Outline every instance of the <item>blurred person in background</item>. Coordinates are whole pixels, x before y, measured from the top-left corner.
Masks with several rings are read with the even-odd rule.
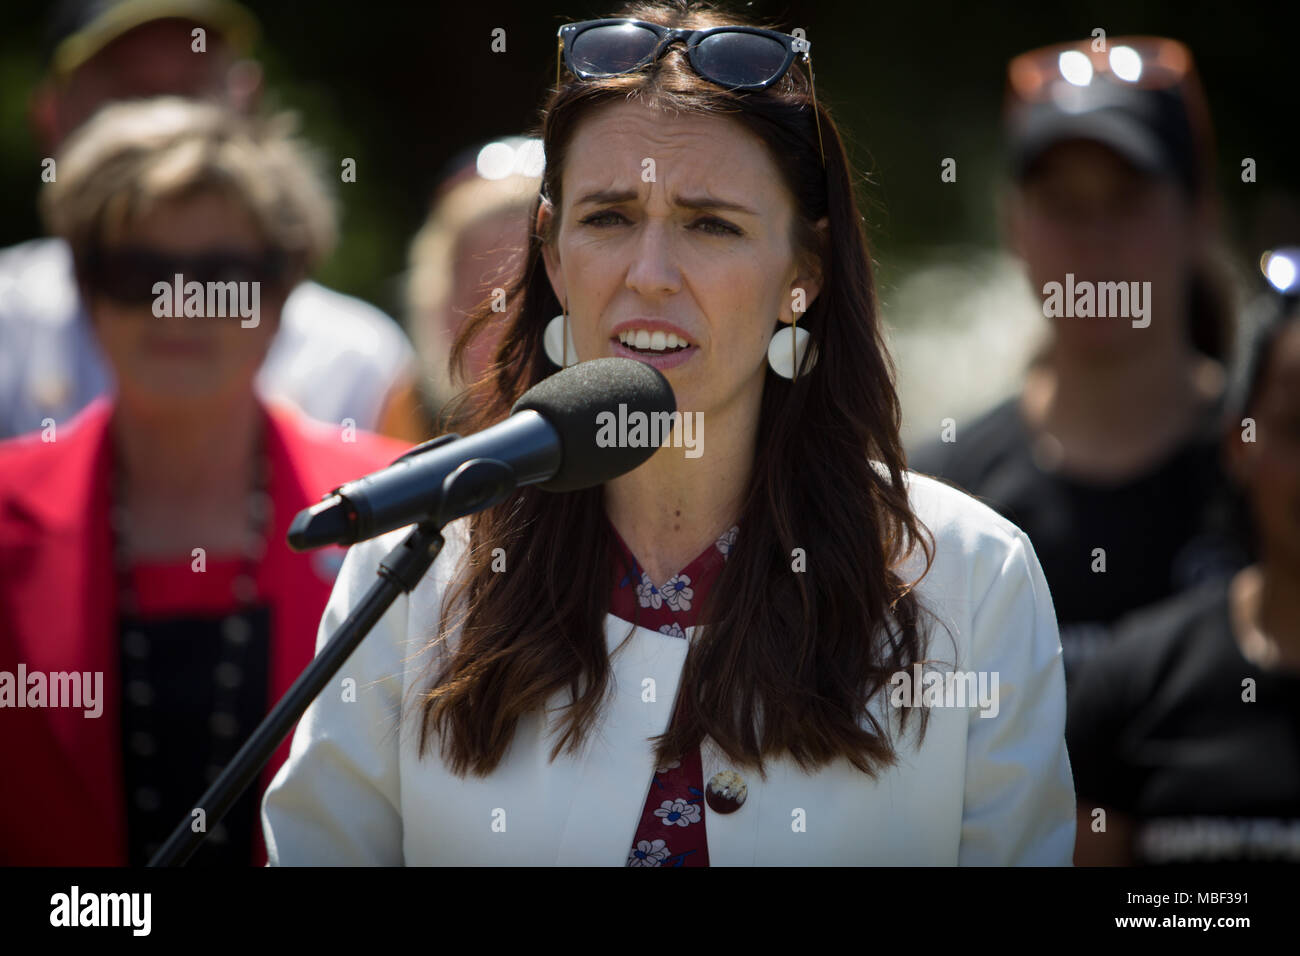
[[[934,441],[909,457],[910,468],[944,478],[997,508],[1030,535],[1050,583],[1069,674],[1108,637],[1108,626],[1123,614],[1168,596],[1223,568],[1226,558],[1208,527],[1207,508],[1223,485],[1217,443],[1227,360],[1234,333],[1232,298],[1217,260],[1211,130],[1190,52],[1173,40],[1112,37],[1102,53],[1091,40],[1030,51],[1009,64],[1007,124],[1014,181],[1004,210],[1010,245],[1024,261],[1033,287],[1047,295],[1046,284],[1137,282],[1145,317],[1078,315],[1051,317],[1050,339],[1029,368],[1022,391],[972,422],[958,422],[954,436]]]
[[[253,383],[276,334],[285,297],[325,257],[334,239],[333,208],[312,158],[279,121],[253,120],[199,101],[167,97],[108,106],[74,134],[41,203],[45,224],[70,250],[88,323],[119,385],[115,395],[96,399],[71,421],[0,443],[0,672],[102,674],[96,715],[33,701],[30,687],[24,709],[0,709],[0,762],[11,772],[0,792],[0,860],[11,865],[139,865],[145,863],[312,657],[316,630],[342,554],[290,552],[285,537],[293,515],[339,484],[386,465],[406,447],[397,441],[312,421],[290,406],[265,403]],[[198,864],[251,865],[265,860],[256,809],[261,791],[287,754],[286,742],[251,788],[193,857]],[[238,290],[240,309],[212,308],[212,287],[222,282]],[[198,316],[189,310],[190,281],[202,283]],[[179,274],[186,285],[184,310],[169,289]]]
[[[1090,660],[1070,689],[1067,735],[1079,798],[1077,864],[1142,864],[1263,861],[1300,863],[1300,312],[1295,299],[1259,336],[1224,432],[1223,449],[1237,497],[1245,546],[1252,562],[1249,566],[1130,616],[1116,627],[1114,642]]]
[[[237,110],[250,111],[257,103],[261,88],[261,67],[245,57],[259,31],[255,20],[243,7],[228,0],[66,0],[54,7],[49,26],[48,74],[31,96],[31,122],[44,154],[54,157],[66,138],[107,102],[170,94],[225,103]],[[414,351],[394,320],[366,303],[307,280],[291,292],[257,385],[264,394],[289,401],[319,420],[337,424],[347,421],[413,441],[418,436]],[[0,251],[0,438],[40,429],[47,419],[63,423],[114,383],[78,300],[69,248],[59,239],[46,237]],[[192,30],[205,30],[205,51],[195,52]]]
[[[526,252],[529,233],[529,213],[540,186],[544,160],[540,139],[510,137],[472,148],[454,160],[436,193],[430,215],[411,244],[407,288],[407,323],[425,371],[427,404],[439,422],[428,422],[429,433],[462,427],[462,423],[442,417],[450,401],[462,387],[478,380],[493,362],[501,331],[489,329],[468,348],[462,372],[450,368],[452,346],[470,311],[497,288],[504,288],[515,260]]]

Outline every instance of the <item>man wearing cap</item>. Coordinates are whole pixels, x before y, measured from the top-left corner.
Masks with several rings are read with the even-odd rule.
[[[115,100],[171,94],[221,101],[242,112],[254,108],[261,85],[260,67],[244,57],[258,34],[257,22],[242,6],[225,0],[72,0],[57,5],[50,22],[47,76],[31,97],[31,121],[44,151],[53,156],[66,138],[101,106]],[[258,387],[266,396],[289,401],[318,420],[384,432],[413,440],[427,436],[411,434],[416,360],[407,337],[389,316],[362,301],[306,280],[286,299],[278,332],[259,375]],[[0,353],[0,439],[45,427],[46,421],[64,422],[111,386],[111,378],[79,300],[67,246],[59,239],[37,239],[0,251],[0,338],[8,344]],[[196,52],[197,30],[203,30],[203,52]]]
[[[1006,122],[1012,183],[1004,211],[1010,246],[1021,259],[1050,324],[1048,338],[1029,368],[1022,392],[970,422],[957,422],[955,441],[935,441],[908,457],[912,469],[941,476],[990,504],[1027,532],[1043,565],[1058,617],[1068,679],[1109,638],[1110,626],[1120,617],[1223,571],[1233,557],[1207,528],[1209,507],[1222,488],[1217,425],[1234,322],[1231,302],[1214,259],[1215,216],[1209,120],[1187,49],[1174,40],[1137,37],[1063,44],[1023,54],[1010,62]],[[1148,292],[1141,316],[1051,307],[1055,290],[1085,284],[1091,289],[1138,283]]]

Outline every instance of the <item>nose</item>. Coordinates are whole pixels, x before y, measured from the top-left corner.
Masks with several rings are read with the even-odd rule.
[[[1067,245],[1069,257],[1076,273],[1083,274],[1094,271],[1104,272],[1115,265],[1114,261],[1125,239],[1123,225],[1101,210],[1076,211],[1066,227]]]
[[[626,282],[628,289],[649,297],[668,295],[679,291],[681,283],[680,271],[678,267],[676,247],[668,224],[660,221],[648,220],[642,225],[633,247],[633,259],[628,268]]]

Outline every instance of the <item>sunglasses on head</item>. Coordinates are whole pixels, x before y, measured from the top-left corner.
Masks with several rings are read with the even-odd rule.
[[[91,291],[124,305],[148,305],[157,300],[154,285],[164,281],[170,288],[179,273],[184,284],[193,281],[203,283],[254,282],[271,287],[279,285],[288,274],[289,258],[276,250],[258,254],[218,249],[191,256],[183,256],[142,246],[132,245],[94,251],[88,259],[85,278]]]
[[[582,80],[610,77],[634,72],[660,59],[675,42],[685,42],[687,59],[695,73],[706,80],[731,90],[765,90],[785,75],[797,58],[809,66],[810,87],[812,83],[810,44],[806,39],[760,28],[743,26],[720,26],[703,29],[672,28],[646,21],[622,18],[605,18],[562,25],[557,32],[557,89],[560,81],[560,63]],[[814,89],[812,85],[814,112],[817,122],[819,148],[822,143]]]

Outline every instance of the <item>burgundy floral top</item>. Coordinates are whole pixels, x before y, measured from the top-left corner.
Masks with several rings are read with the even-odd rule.
[[[656,769],[628,857],[628,866],[708,866],[703,771],[699,747],[684,759]],[[735,525],[689,565],[660,586],[650,580],[615,529],[614,586],[610,612],[621,619],[684,640],[686,629],[697,624],[696,616],[736,540],[738,529]]]

